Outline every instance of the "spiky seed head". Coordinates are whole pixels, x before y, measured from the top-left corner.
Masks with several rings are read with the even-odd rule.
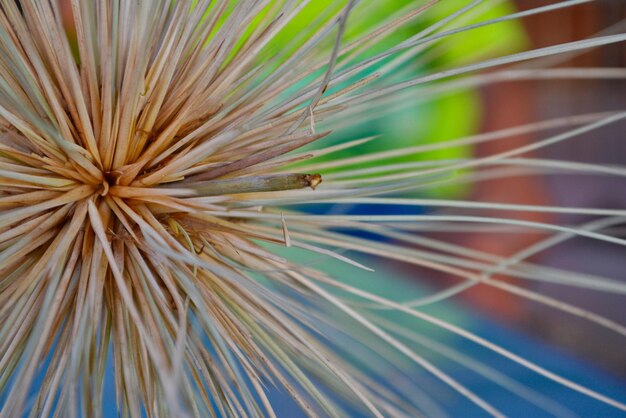
[[[32,416],[102,416],[103,377],[108,363],[113,363],[117,406],[123,416],[274,416],[266,387],[281,386],[308,416],[345,414],[338,400],[345,399],[374,416],[414,416],[423,408],[414,382],[402,389],[380,386],[390,366],[401,368],[406,360],[416,363],[491,414],[500,415],[497,410],[409,347],[410,333],[372,313],[364,303],[402,312],[470,339],[559,382],[619,408],[624,405],[571,382],[436,317],[347,284],[316,269],[315,257],[333,258],[366,272],[371,269],[341,253],[352,250],[436,269],[468,280],[490,282],[469,266],[393,244],[377,243],[337,231],[337,227],[360,229],[410,243],[411,222],[389,229],[386,222],[418,220],[414,217],[300,215],[286,205],[322,202],[368,203],[367,197],[443,180],[439,174],[501,161],[514,154],[420,170],[386,164],[336,175],[336,168],[389,158],[419,150],[395,150],[315,163],[305,160],[361,146],[374,138],[359,139],[330,146],[316,145],[330,134],[326,126],[361,125],[393,103],[438,95],[437,90],[403,96],[401,91],[484,68],[622,41],[625,36],[609,35],[588,41],[496,58],[444,72],[398,81],[389,76],[437,39],[473,29],[469,26],[446,26],[477,10],[478,0],[387,49],[371,48],[393,34],[415,27],[438,1],[413,2],[376,22],[369,32],[346,36],[349,20],[368,8],[359,1],[332,2],[294,39],[285,39],[286,29],[310,13],[306,1],[103,0],[97,1],[3,1],[0,10],[0,381],[3,417],[16,417],[29,410]],[[591,128],[623,118],[621,114],[567,121]],[[280,246],[305,252],[307,263],[290,262]],[[469,85],[489,83],[505,72],[469,80]],[[337,178],[319,187],[326,168]],[[371,198],[370,203],[398,203],[393,199]],[[510,286],[506,291],[537,297]],[[466,257],[451,246],[444,251]],[[509,77],[533,77],[522,71]],[[351,322],[336,321],[340,313]]]

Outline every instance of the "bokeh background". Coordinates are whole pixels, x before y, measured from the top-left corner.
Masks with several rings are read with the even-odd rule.
[[[416,101],[390,116],[371,120],[352,133],[354,138],[380,134],[390,143],[408,145],[444,142],[452,139],[561,117],[622,110],[626,104],[626,80],[548,79],[504,82],[484,87],[458,90],[434,100]],[[622,400],[626,395],[626,350],[623,338],[584,320],[486,286],[477,286],[438,305],[434,311],[476,333],[575,381]],[[626,1],[601,0],[481,29],[465,36],[444,41],[403,71],[427,72],[453,67],[496,55],[549,46],[605,34],[625,33],[626,29]],[[413,196],[533,205],[622,209],[626,206],[626,182],[623,178],[586,174],[552,173],[536,171],[491,180],[420,190]],[[449,357],[437,359],[434,347],[420,352],[511,416],[621,416],[618,412],[535,375],[472,344],[420,329],[425,335],[501,374],[515,382],[536,390],[550,401],[546,404],[513,396],[510,389],[457,365]],[[549,267],[608,278],[621,282],[626,282],[626,258],[622,247],[583,238],[572,238],[532,258],[532,262]],[[548,159],[619,166],[626,164],[626,123],[622,121],[563,142],[520,156],[525,158]],[[467,224],[442,231],[422,229],[418,234],[497,255],[509,256],[547,237],[539,233],[476,230]],[[407,265],[387,262],[377,273],[390,276],[371,284],[371,290],[398,300],[412,300],[408,295],[432,294],[454,285],[456,279]],[[597,313],[622,324],[626,323],[626,307],[622,295],[544,282],[531,282],[505,277],[498,278]],[[619,43],[595,50],[563,55],[515,65],[509,69],[560,68],[626,68],[626,45]],[[482,157],[534,143],[559,131],[551,130],[472,146],[449,148],[399,158],[397,162]],[[481,211],[472,214],[565,225],[583,225],[594,217],[519,211]],[[483,414],[452,395],[436,395],[442,388],[418,370],[412,376],[424,380],[424,389],[446,405],[451,416],[474,417]],[[512,12],[548,5],[554,2],[535,0],[500,1],[489,13],[478,16],[476,21]],[[331,213],[433,213],[431,208],[395,207],[389,212],[377,206],[333,206]],[[443,15],[468,2],[449,0],[436,9]],[[610,231],[616,236],[625,236],[618,223]],[[398,7],[403,1],[386,1],[386,7]],[[392,278],[402,277],[400,284],[390,285]],[[446,209],[435,213],[455,214],[456,210]],[[370,150],[383,147],[373,142]]]

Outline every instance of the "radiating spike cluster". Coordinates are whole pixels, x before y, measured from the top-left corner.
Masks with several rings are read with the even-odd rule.
[[[439,411],[424,388],[404,375],[398,385],[385,384],[390,371],[419,366],[494,417],[502,412],[424,357],[416,346],[430,347],[550,412],[563,408],[533,390],[517,388],[514,382],[415,331],[387,321],[378,312],[391,309],[475,342],[547,378],[622,410],[626,406],[446,321],[416,309],[481,284],[560,309],[626,336],[626,327],[612,320],[496,278],[501,273],[522,279],[557,281],[598,291],[625,293],[625,285],[610,279],[539,266],[528,261],[531,256],[572,237],[581,236],[623,246],[626,241],[603,230],[624,221],[626,210],[522,205],[386,197],[388,193],[481,181],[520,173],[574,171],[624,177],[626,168],[522,157],[525,153],[625,119],[624,111],[564,117],[442,143],[328,158],[349,148],[357,150],[380,138],[351,139],[335,145],[321,145],[331,130],[360,125],[407,102],[425,101],[458,89],[519,79],[556,78],[626,79],[625,69],[505,69],[484,75],[450,78],[504,65],[625,41],[626,34],[613,34],[484,60],[450,70],[401,79],[392,76],[410,59],[419,59],[449,37],[484,26],[585,2],[567,1],[470,25],[462,19],[487,11],[490,2],[474,1],[433,25],[423,23],[438,0],[411,2],[362,33],[350,32],[350,24],[368,10],[367,2],[339,1],[320,11],[310,0],[181,0],[23,1],[1,0],[0,13],[0,416],[102,417],[104,377],[109,363],[113,363],[116,403],[122,417],[276,416],[267,387],[280,387],[307,416],[346,416],[353,410],[379,417],[433,415]],[[426,267],[458,278],[461,283],[422,300],[394,301],[356,287],[318,266],[333,258],[370,277],[367,259],[352,260],[345,250]],[[586,214],[601,218],[581,227],[464,214],[402,215],[304,215],[288,207],[313,203],[329,204],[405,205]],[[507,258],[420,236],[420,229],[460,228],[469,224],[538,230],[547,235],[542,242]],[[466,144],[501,141],[523,132],[550,132],[552,136],[524,147],[480,158],[399,163],[392,158]],[[423,29],[381,51],[376,45],[421,24]],[[381,243],[345,231],[354,229],[387,238]],[[284,258],[291,251],[303,251],[310,263]],[[293,28],[315,9],[307,27]]]

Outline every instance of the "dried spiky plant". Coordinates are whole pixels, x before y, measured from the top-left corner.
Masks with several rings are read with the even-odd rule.
[[[427,53],[442,40],[485,26],[586,2],[566,1],[469,25],[465,16],[477,16],[496,2],[476,0],[388,48],[375,48],[381,41],[415,26],[438,1],[409,1],[392,16],[384,16],[367,32],[345,37],[350,21],[370,2],[336,2],[292,39],[278,36],[303,13],[309,1],[113,0],[71,2],[75,46],[69,41],[59,1],[3,0],[0,7],[0,388],[3,416],[102,416],[103,382],[107,363],[114,363],[117,404],[122,416],[275,416],[266,392],[269,385],[283,387],[306,415],[346,415],[346,404],[375,416],[415,416],[424,411],[419,384],[385,385],[387,365],[403,368],[407,360],[420,366],[491,415],[502,416],[496,408],[422,356],[410,344],[420,333],[383,320],[377,309],[394,310],[473,341],[549,379],[624,411],[626,405],[567,379],[451,323],[416,309],[480,283],[583,317],[624,336],[624,325],[498,279],[497,274],[570,283],[623,291],[624,285],[542,268],[525,259],[574,235],[625,245],[624,240],[598,231],[623,220],[624,211],[405,199],[386,197],[417,187],[506,175],[505,169],[577,170],[624,176],[623,168],[514,158],[521,154],[624,119],[625,113],[604,113],[546,121],[445,143],[442,147],[507,138],[517,133],[566,129],[557,135],[495,155],[463,161],[399,164],[391,158],[440,146],[398,148],[328,161],[333,154],[351,147],[357,150],[372,138],[355,139],[331,146],[315,145],[333,129],[356,125],[410,100],[425,100],[455,89],[515,79],[552,78],[624,78],[621,69],[508,68],[466,78],[455,77],[485,69],[625,41],[626,35],[605,33],[590,39],[498,57],[427,75],[398,78],[394,75],[406,62]],[[373,294],[323,270],[318,257],[330,257],[368,271],[367,267],[341,254],[345,250],[402,261],[462,278],[462,284],[425,300],[403,303]],[[450,215],[309,215],[287,208],[316,202],[455,206],[503,210],[583,213],[604,218],[581,228],[503,218]],[[501,224],[547,231],[550,237],[509,259],[419,237],[413,230],[423,221]],[[281,247],[305,250],[311,263],[298,264],[275,252]],[[393,239],[385,243],[352,235],[345,230],[364,231]],[[486,172],[468,170],[495,166],[500,169]],[[317,189],[325,170],[333,171]],[[303,161],[328,155],[324,161]],[[418,252],[412,244],[429,248]]]

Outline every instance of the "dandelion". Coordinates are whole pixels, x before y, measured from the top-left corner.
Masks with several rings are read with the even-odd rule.
[[[350,414],[350,408],[373,416],[418,416],[427,406],[417,381],[385,386],[386,369],[417,365],[491,415],[503,416],[499,409],[448,374],[413,347],[421,332],[386,320],[378,313],[392,310],[471,341],[598,402],[624,410],[625,404],[557,374],[460,326],[418,309],[477,285],[494,287],[585,319],[624,337],[626,328],[613,320],[497,279],[502,274],[624,293],[624,285],[605,279],[552,270],[530,263],[527,258],[576,235],[623,246],[625,241],[602,230],[624,220],[624,210],[467,202],[400,197],[404,191],[475,180],[481,175],[506,176],[505,169],[575,170],[623,177],[622,167],[518,158],[531,151],[625,119],[624,111],[566,117],[438,144],[397,147],[346,157],[341,153],[385,138],[352,138],[330,146],[325,140],[411,101],[426,100],[463,88],[520,79],[563,78],[625,78],[624,70],[606,68],[577,69],[509,66],[516,63],[578,52],[626,40],[625,34],[606,33],[569,43],[498,56],[427,74],[403,76],[404,64],[425,55],[441,42],[485,26],[577,5],[586,1],[567,1],[470,23],[494,3],[476,0],[409,35],[403,35],[437,6],[437,0],[412,2],[376,22],[368,31],[350,34],[350,24],[370,3],[350,0],[322,10],[293,39],[283,36],[306,13],[309,1],[71,0],[71,38],[58,1],[1,1],[0,12],[0,380],[1,416],[102,416],[105,370],[113,363],[117,407],[122,416],[276,416],[267,388],[280,386],[307,416]],[[382,257],[438,271],[461,279],[461,284],[424,299],[400,302],[371,292],[324,269],[325,260],[335,259],[371,278],[370,258]],[[507,259],[419,236],[419,226],[455,224],[525,228],[547,232],[545,240]],[[503,218],[438,213],[427,215],[348,215],[312,212],[306,208],[312,203],[429,206],[587,214],[601,219],[581,227]],[[520,132],[543,132],[563,130],[538,142],[488,156],[466,160],[398,163],[395,156],[507,138]],[[532,402],[548,404],[538,393],[518,392]],[[384,242],[351,234],[359,230],[389,239]],[[390,47],[382,41],[406,36]],[[305,254],[300,262],[290,257]]]

